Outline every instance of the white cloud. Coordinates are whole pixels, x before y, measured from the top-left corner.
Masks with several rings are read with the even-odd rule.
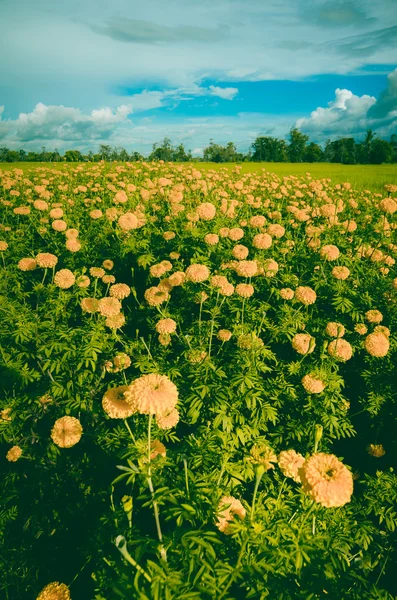
[[[111,138],[117,131],[117,126],[130,124],[128,117],[132,111],[131,106],[121,105],[115,111],[107,107],[91,111],[88,115],[83,114],[80,109],[62,106],[48,106],[42,103],[38,103],[31,113],[20,113],[16,120],[0,120],[0,139],[20,141],[45,140],[81,141],[87,139]]]
[[[219,97],[223,99],[231,100],[235,99],[234,98],[238,93],[238,88],[229,87],[223,88],[216,86],[210,85],[209,87],[210,93],[211,95]]]
[[[348,89],[335,89],[335,99],[329,102],[327,108],[319,107],[311,113],[310,117],[298,119],[295,125],[303,131],[310,134],[314,134],[318,137],[333,134],[345,134],[358,131],[365,131],[368,109],[376,103],[376,98],[371,96],[365,95],[360,97],[355,95]]]

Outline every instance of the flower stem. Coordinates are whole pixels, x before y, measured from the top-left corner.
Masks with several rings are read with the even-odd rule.
[[[252,521],[254,517],[255,507],[255,503],[258,489],[263,475],[265,471],[263,465],[259,465],[256,470],[256,477],[252,504],[251,509],[250,518]]]
[[[189,486],[188,477],[187,462],[185,458],[183,460],[184,465],[185,479],[185,483],[186,487],[187,497],[190,498]]]
[[[154,488],[151,476],[151,468],[150,464],[151,458],[151,430],[153,414],[149,414],[148,429],[148,475],[147,479],[150,492],[152,497],[154,514],[159,542],[160,542],[160,546],[159,546],[161,558],[167,563],[167,558],[166,551],[163,545],[163,541],[161,528],[159,516],[159,511],[157,503],[154,496]]]

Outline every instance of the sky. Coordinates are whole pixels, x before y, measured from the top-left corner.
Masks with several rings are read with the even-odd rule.
[[[111,0],[0,0],[0,146],[29,149],[57,149],[61,152],[71,148],[96,151],[101,143],[149,154],[153,144],[168,136],[174,145],[182,143],[198,157],[211,139],[217,143],[235,142],[239,150],[246,152],[258,134],[286,138],[291,127],[296,126],[319,143],[345,135],[362,139],[369,128],[385,139],[397,132],[397,0],[278,0]]]

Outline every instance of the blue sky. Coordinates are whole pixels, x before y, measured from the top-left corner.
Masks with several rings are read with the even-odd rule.
[[[369,127],[385,138],[397,132],[397,15],[395,0],[310,0],[199,0],[171,0],[167,3],[156,0],[67,0],[0,0],[0,145],[12,147],[96,150],[101,142],[149,153],[153,143],[168,135],[175,144],[182,142],[198,156],[211,138],[218,143],[236,142],[239,149],[246,151],[257,135],[287,136],[290,128],[295,125],[320,142],[343,135],[362,137]]]

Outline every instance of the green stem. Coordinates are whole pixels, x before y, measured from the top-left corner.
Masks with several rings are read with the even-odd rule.
[[[163,545],[163,541],[161,528],[159,516],[159,512],[158,505],[155,499],[155,495],[154,488],[151,476],[151,468],[150,464],[151,458],[151,430],[153,415],[149,413],[148,430],[148,475],[147,479],[149,488],[152,498],[154,514],[156,525],[157,532],[160,545],[159,547],[160,551],[160,555],[163,560],[167,563],[167,556],[166,551]]]
[[[252,521],[254,517],[255,507],[255,503],[258,490],[261,480],[265,471],[263,466],[259,465],[256,470],[256,477],[252,504],[251,509],[250,518]]]
[[[185,458],[183,460],[184,465],[185,479],[185,483],[186,487],[187,497],[190,498],[189,486],[188,477],[187,462]]]
[[[136,441],[132,432],[128,423],[127,419],[124,419],[124,422],[127,429],[129,433],[132,440],[133,440],[134,444],[136,444]]]
[[[150,582],[153,580],[151,578],[146,572],[135,560],[128,552],[125,538],[122,536],[118,536],[115,541],[115,543],[117,548],[123,556],[130,564],[136,568],[139,573],[143,575],[148,582]]]

